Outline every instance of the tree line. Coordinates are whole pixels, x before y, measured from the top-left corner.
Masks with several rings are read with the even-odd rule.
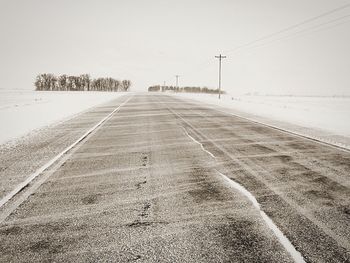
[[[148,89],[149,92],[160,92],[158,91],[164,92],[168,91],[175,92],[197,93],[202,93],[217,94],[219,93],[219,89],[212,89],[205,87],[183,87],[167,86],[153,85],[155,86],[150,86]],[[222,94],[226,92],[222,91],[221,91]]]
[[[108,77],[106,78],[101,78],[91,79],[88,74],[82,74],[78,76],[69,76],[65,74],[58,76],[48,73],[44,73],[37,76],[34,84],[37,91],[111,91],[115,92],[122,91],[129,91],[131,84],[131,80],[122,80],[122,81]]]

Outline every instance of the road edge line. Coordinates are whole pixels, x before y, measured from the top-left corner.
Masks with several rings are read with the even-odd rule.
[[[133,96],[132,96],[127,99],[110,113],[95,125],[91,128],[72,144],[64,149],[64,150],[38,169],[33,173],[24,181],[16,186],[13,190],[3,197],[0,201],[0,208],[1,208],[16,195],[20,192],[26,187],[37,177],[41,174],[47,169],[51,166],[65,154],[73,148],[95,130],[100,126],[108,119],[117,111],[130,100]]]
[[[202,102],[198,100],[180,97],[181,96],[176,96],[176,98],[180,98],[184,100],[184,101],[189,100],[187,101],[193,102],[198,105],[209,106],[210,109],[229,115],[249,121],[253,123],[259,124],[266,127],[277,130],[281,132],[295,136],[301,138],[326,146],[339,150],[349,153],[350,153],[350,148],[349,148],[345,146],[339,145],[336,143],[329,142],[320,138],[305,134],[279,127],[275,125],[265,123],[248,117],[244,117],[235,113],[229,112],[230,108],[212,103],[206,102]],[[217,106],[221,108],[222,109],[218,109],[213,106]],[[172,97],[171,95],[167,95],[167,96]]]

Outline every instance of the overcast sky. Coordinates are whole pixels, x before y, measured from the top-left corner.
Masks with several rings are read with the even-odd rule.
[[[223,62],[223,88],[230,93],[237,94],[252,92],[263,94],[332,95],[350,95],[350,16],[350,6],[263,41],[257,42],[254,48],[247,46],[241,49],[235,48],[252,41],[350,3],[344,0],[169,0],[109,0],[21,0],[0,0],[0,89],[33,89],[33,82],[37,73],[73,74],[88,73],[92,76],[109,76],[121,79],[130,79],[133,83],[133,91],[146,90],[149,85],[165,83],[169,85],[175,85],[175,75],[180,74],[180,86],[187,85],[217,87],[217,73],[218,61],[213,57],[221,53],[228,56]]]

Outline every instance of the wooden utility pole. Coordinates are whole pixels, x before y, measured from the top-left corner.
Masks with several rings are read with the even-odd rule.
[[[176,88],[178,88],[178,80],[180,76],[179,75],[175,75],[176,79]]]
[[[180,76],[179,75],[175,75],[176,79],[176,88],[175,92],[177,92],[178,86],[179,81],[178,80]]]
[[[219,56],[215,56],[215,58],[219,58],[219,100],[221,97],[221,63],[222,59],[226,58],[226,56],[222,56],[221,53]]]

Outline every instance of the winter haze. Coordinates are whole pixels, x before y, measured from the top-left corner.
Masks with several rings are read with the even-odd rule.
[[[291,263],[350,262],[350,88],[350,0],[191,0],[163,1],[73,0],[0,0],[0,262],[194,262],[252,262]]]
[[[350,3],[344,0],[273,0],[261,1],[257,0],[213,1],[166,1],[88,1],[84,0],[38,1],[0,0],[0,7],[0,67],[1,89],[33,89],[34,78],[38,73],[45,72],[73,74],[88,73],[94,76],[107,76],[133,80],[133,91],[144,91],[149,85],[162,84],[175,85],[175,74],[180,75],[180,86],[191,85],[217,87],[217,60],[213,57],[221,53],[228,57],[223,62],[223,88],[231,94],[258,93],[263,94],[294,95],[349,96],[350,54],[348,48],[350,44],[350,8],[345,8],[258,43],[237,49],[236,48],[342,6]]]

